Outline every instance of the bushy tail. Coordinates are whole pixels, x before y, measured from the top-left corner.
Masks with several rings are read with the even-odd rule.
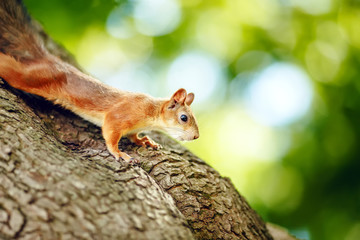
[[[29,60],[39,58],[44,55],[45,51],[41,40],[36,37],[35,33],[35,29],[33,25],[32,21],[25,8],[21,0],[0,0],[0,52],[13,57],[21,61]]]

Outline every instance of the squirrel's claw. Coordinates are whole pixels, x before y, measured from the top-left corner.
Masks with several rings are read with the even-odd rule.
[[[137,159],[132,157],[131,159],[130,157],[129,164],[130,164],[134,166],[141,164],[139,163],[141,162]]]
[[[162,145],[155,143],[151,146],[151,147],[157,150],[162,149]]]

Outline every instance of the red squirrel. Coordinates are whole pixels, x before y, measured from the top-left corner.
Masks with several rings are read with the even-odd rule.
[[[32,21],[22,4],[20,0],[0,0],[0,77],[13,87],[27,92],[41,96],[72,111],[83,118],[101,127],[108,151],[117,159],[121,158],[127,161],[133,160],[129,155],[119,150],[118,142],[124,135],[137,145],[159,148],[160,146],[147,136],[139,138],[138,133],[147,130],[156,130],[165,131],[171,136],[179,140],[191,140],[199,138],[199,132],[197,122],[191,110],[190,106],[194,99],[194,93],[187,93],[185,89],[180,89],[175,92],[170,99],[162,99],[154,98],[145,94],[123,91],[106,85],[81,71],[48,52],[43,43],[34,33],[35,29]]]

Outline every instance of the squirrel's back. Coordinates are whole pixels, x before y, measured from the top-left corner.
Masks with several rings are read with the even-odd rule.
[[[40,39],[38,39],[34,33],[36,31],[32,21],[27,12],[21,0],[0,0],[0,52],[13,57],[18,60],[23,61],[29,60],[42,57],[46,52]]]

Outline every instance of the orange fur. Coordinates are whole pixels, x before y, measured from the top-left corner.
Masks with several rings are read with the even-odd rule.
[[[144,146],[150,146],[157,149],[160,146],[148,137],[139,138],[137,134],[142,131],[147,130],[160,130],[171,133],[178,132],[174,136],[182,140],[190,140],[198,138],[198,129],[196,121],[187,102],[191,105],[193,98],[193,94],[187,94],[184,89],[179,89],[170,100],[157,99],[144,94],[126,92],[108,86],[89,76],[82,73],[72,66],[51,55],[46,56],[42,59],[32,62],[23,63],[14,59],[13,57],[0,53],[0,76],[4,79],[12,86],[27,92],[39,95],[64,107],[71,110],[85,119],[90,121],[102,127],[102,132],[108,149],[113,156],[117,159],[122,158],[129,161],[131,157],[118,149],[118,143],[122,136],[129,135],[130,140],[136,144]],[[180,114],[186,114],[189,119],[187,123],[182,123],[179,119]]]
[[[102,131],[108,150],[117,159],[122,158],[130,161],[130,156],[118,149],[118,143],[122,136],[128,136],[131,141],[138,145],[159,148],[159,145],[148,137],[139,138],[137,133],[147,130],[159,130],[167,132],[174,137],[180,140],[192,140],[199,137],[198,127],[190,106],[194,99],[194,93],[188,93],[183,89],[178,89],[169,100],[154,98],[145,94],[128,92],[116,89],[106,85],[90,76],[83,73],[76,68],[48,52],[41,41],[33,34],[34,28],[25,10],[19,2],[14,0],[0,1],[0,76],[13,87],[27,92],[41,96],[74,112],[85,119],[102,127]],[[186,114],[186,122],[182,119]]]

